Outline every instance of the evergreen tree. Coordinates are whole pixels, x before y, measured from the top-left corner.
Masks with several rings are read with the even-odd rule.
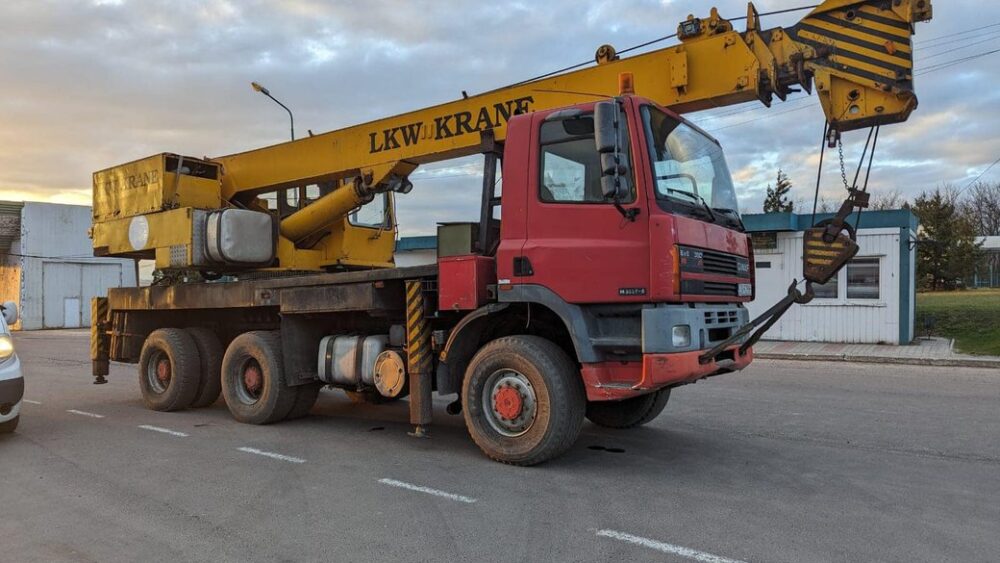
[[[976,226],[959,209],[957,192],[953,189],[946,187],[923,193],[913,202],[912,211],[919,217],[921,226],[920,240],[927,242],[919,246],[917,255],[918,277],[925,286],[933,290],[954,289],[960,281],[972,275],[982,257],[980,246],[976,241]]]
[[[768,186],[763,209],[765,213],[792,212],[794,208],[794,204],[789,197],[792,188],[792,184],[788,177],[783,171],[779,169],[775,187]]]

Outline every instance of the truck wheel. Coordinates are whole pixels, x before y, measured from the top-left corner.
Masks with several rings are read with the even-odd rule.
[[[294,404],[286,417],[286,420],[293,420],[306,416],[317,401],[318,395],[323,385],[322,383],[311,383],[294,388],[297,394]]]
[[[174,411],[187,408],[192,404],[198,391],[200,379],[200,362],[197,346],[189,334],[182,329],[167,328],[154,331],[146,339],[141,352],[139,366],[139,379],[142,396],[147,408],[158,411]]]
[[[197,346],[200,360],[200,378],[198,392],[192,404],[193,409],[207,407],[215,403],[221,393],[221,365],[224,352],[219,338],[211,329],[197,327],[186,329]]]
[[[489,343],[474,356],[467,370],[462,392],[466,425],[472,438],[489,458],[509,464],[527,466],[544,462],[567,451],[578,438],[583,422],[586,399],[577,368],[565,352],[548,340],[534,336],[512,336],[498,339]]]
[[[664,409],[670,397],[670,389],[664,389],[638,397],[617,401],[597,401],[588,403],[586,411],[586,417],[595,424],[605,427],[619,429],[625,429],[641,426],[655,419]]]
[[[6,434],[14,432],[18,426],[19,420],[19,416],[18,416],[10,420],[2,423],[0,423],[0,434]]]
[[[297,396],[296,388],[286,386],[283,368],[280,335],[274,331],[254,331],[241,334],[229,345],[222,362],[222,391],[229,410],[237,421],[249,424],[270,424],[284,419],[293,407]]]

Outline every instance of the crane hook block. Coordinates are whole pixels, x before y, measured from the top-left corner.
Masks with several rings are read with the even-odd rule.
[[[815,227],[808,230],[804,233],[803,253],[803,274],[805,279],[810,282],[821,285],[830,281],[859,251],[859,246],[854,232],[850,225],[844,224],[843,229],[828,243],[828,235],[826,226],[821,223]]]

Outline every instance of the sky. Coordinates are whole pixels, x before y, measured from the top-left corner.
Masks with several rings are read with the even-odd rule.
[[[285,141],[288,131],[287,114],[248,85],[258,80],[295,112],[297,131],[319,133],[455,99],[463,91],[480,92],[590,59],[598,46],[607,42],[621,49],[670,34],[689,13],[706,16],[712,3],[695,0],[567,0],[504,2],[370,0],[363,2],[304,0],[4,0],[0,12],[0,200],[33,200],[89,204],[91,172],[162,151],[212,157]],[[920,106],[908,123],[883,128],[870,187],[875,194],[897,191],[909,198],[940,185],[966,186],[1000,156],[1000,53],[916,77]],[[719,139],[727,153],[743,213],[760,211],[766,187],[782,168],[794,183],[793,199],[811,207],[823,121],[816,97],[776,103],[770,110],[756,103],[687,115]],[[416,189],[398,202],[401,234],[431,234],[437,221],[476,220],[481,189],[475,158],[423,167],[413,177]],[[1000,48],[1000,3],[965,0],[935,0],[935,20],[917,27],[916,70]],[[835,153],[828,153],[821,190],[825,200],[839,203],[843,189]],[[844,136],[846,166],[855,167],[867,134],[856,132]],[[722,16],[745,15],[744,0],[717,0]],[[759,0],[760,12],[801,6],[801,0]],[[793,25],[801,12],[764,18],[764,27]],[[981,178],[1000,182],[1000,164]]]

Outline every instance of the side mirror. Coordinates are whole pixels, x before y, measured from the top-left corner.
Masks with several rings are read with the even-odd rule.
[[[621,177],[611,176],[603,176],[601,179],[601,183],[602,193],[605,199],[612,200],[616,202],[621,201],[629,196],[626,185],[621,181]]]
[[[617,103],[613,102],[600,102],[595,105],[594,121],[596,150],[601,154],[614,153],[620,148],[619,139],[618,120],[619,114]]]
[[[3,303],[0,307],[4,320],[8,326],[14,325],[19,320],[18,307],[16,303],[12,301],[8,301]]]

